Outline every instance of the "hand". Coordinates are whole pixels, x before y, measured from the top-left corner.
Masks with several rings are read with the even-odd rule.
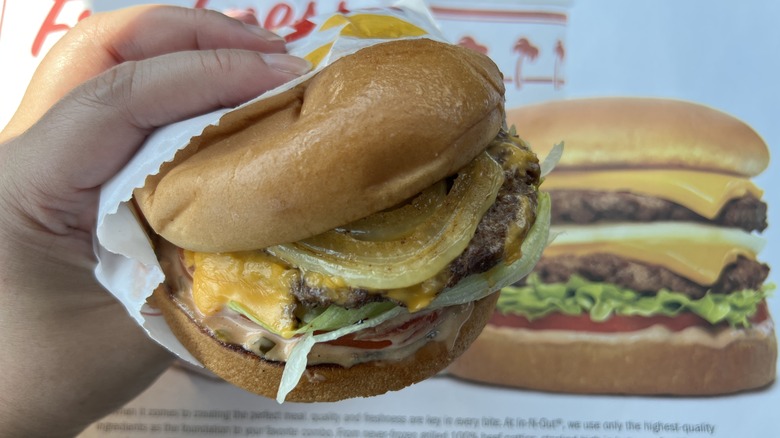
[[[94,278],[93,234],[100,186],[121,169],[151,131],[160,126],[215,109],[237,105],[299,75],[310,67],[306,61],[284,54],[284,42],[268,32],[209,11],[167,7],[140,7],[89,17],[64,36],[42,62],[16,115],[0,136],[0,203],[0,329],[5,339],[0,360],[0,429],[11,436],[71,436],[130,400],[151,383],[170,363],[171,356],[146,336],[115,298],[103,289]]]

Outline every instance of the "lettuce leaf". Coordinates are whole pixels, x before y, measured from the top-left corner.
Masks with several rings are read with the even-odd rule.
[[[726,322],[732,326],[746,327],[750,325],[749,319],[756,313],[759,303],[768,297],[774,288],[771,284],[764,285],[760,290],[742,290],[727,294],[719,294],[708,292],[701,298],[693,299],[685,294],[664,289],[659,291],[657,295],[644,295],[630,289],[607,283],[589,281],[578,276],[572,276],[568,282],[547,284],[541,282],[537,275],[532,274],[527,278],[525,286],[511,286],[503,288],[496,308],[500,313],[521,315],[531,320],[540,318],[554,312],[572,315],[589,314],[593,321],[605,321],[614,315],[627,316],[674,316],[684,312],[694,313],[712,324]]]
[[[300,327],[295,333],[299,334],[312,333],[316,331],[330,331],[360,323],[362,321],[377,317],[399,306],[391,302],[374,302],[355,309],[349,309],[338,306],[329,306],[323,311]]]

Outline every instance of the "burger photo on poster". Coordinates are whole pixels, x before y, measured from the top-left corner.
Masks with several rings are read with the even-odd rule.
[[[538,190],[541,169],[537,158],[511,130],[506,129],[502,75],[486,55],[424,38],[379,43],[337,60],[293,88],[224,115],[218,125],[208,127],[134,192],[134,203],[165,272],[165,283],[151,298],[178,339],[208,370],[243,389],[282,401],[333,401],[394,391],[438,373],[471,344],[491,316],[499,288],[516,282],[536,264],[548,240],[549,198]]]
[[[457,377],[493,384],[555,392],[693,395],[725,394],[764,387],[775,380],[777,357],[775,330],[766,302],[774,286],[766,283],[770,268],[756,257],[766,243],[759,234],[767,227],[767,209],[762,190],[750,180],[768,167],[769,151],[761,137],[746,123],[713,108],[691,102],[658,98],[608,97],[557,101],[514,109],[507,116],[539,154],[550,141],[566,143],[566,153],[542,186],[552,197],[551,232],[555,237],[532,274],[517,284],[503,290],[491,321],[472,347],[448,370]]]

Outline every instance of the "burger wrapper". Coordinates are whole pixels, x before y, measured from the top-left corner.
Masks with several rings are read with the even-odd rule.
[[[143,186],[147,176],[156,174],[164,163],[172,160],[177,151],[185,147],[193,137],[200,135],[207,126],[219,125],[223,116],[229,112],[238,111],[250,104],[286,91],[305,81],[326,66],[341,58],[368,46],[401,39],[425,38],[441,41],[446,41],[422,0],[402,0],[395,3],[392,8],[379,8],[316,16],[277,32],[287,39],[289,53],[309,60],[314,66],[311,72],[234,109],[223,109],[166,126],[154,132],[131,160],[101,191],[95,242],[95,250],[98,261],[95,271],[98,280],[123,303],[127,310],[152,338],[186,361],[199,365],[198,361],[181,345],[169,329],[160,312],[149,305],[146,300],[164,280],[164,275],[156,257],[150,241],[130,204],[134,189]]]

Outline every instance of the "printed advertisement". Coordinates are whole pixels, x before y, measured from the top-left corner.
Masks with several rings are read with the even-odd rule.
[[[780,38],[780,5],[768,0],[740,4],[724,0],[708,2],[641,1],[521,0],[400,2],[424,6],[411,12],[390,1],[349,0],[225,1],[167,1],[182,6],[216,9],[283,33],[328,30],[330,14],[348,17],[357,9],[391,18],[401,38],[418,36],[447,41],[489,56],[500,69],[506,92],[507,129],[539,155],[543,177],[540,190],[549,195],[550,241],[538,263],[524,279],[503,288],[485,329],[458,359],[431,378],[385,395],[323,403],[302,403],[254,395],[201,368],[171,334],[159,312],[141,300],[126,305],[151,335],[181,358],[138,398],[89,427],[79,437],[208,437],[586,438],[779,437],[776,326],[780,305],[775,286],[780,279],[778,164],[780,89],[775,80],[780,58],[772,55]],[[2,83],[3,96],[17,102],[36,64],[61,34],[88,15],[146,2],[53,0],[23,12],[21,2],[4,0],[0,17],[0,60],[17,60],[21,67]],[[353,50],[339,47],[338,37],[312,51],[291,41],[290,50],[321,66]],[[5,124],[16,106],[3,104],[0,123]],[[385,34],[361,33],[361,44]],[[316,381],[316,372],[301,376]]]

